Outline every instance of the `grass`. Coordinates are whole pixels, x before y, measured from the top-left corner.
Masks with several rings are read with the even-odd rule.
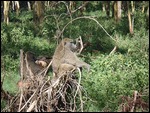
[[[12,94],[15,94],[18,90],[17,83],[20,79],[20,77],[19,73],[12,71],[8,71],[10,72],[4,72],[0,75],[4,76],[5,74],[5,78],[3,79],[5,79],[3,83],[3,89],[7,91]]]

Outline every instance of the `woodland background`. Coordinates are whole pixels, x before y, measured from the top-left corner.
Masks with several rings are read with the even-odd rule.
[[[74,39],[81,36],[85,45],[80,58],[91,65],[91,70],[88,74],[84,69],[83,71],[81,83],[87,93],[82,97],[86,96],[89,97],[84,100],[84,111],[131,111],[135,96],[132,96],[136,90],[140,96],[135,103],[137,108],[133,111],[149,111],[149,34],[149,1],[31,1],[33,2],[25,1],[1,1],[1,85],[5,91],[7,91],[13,95],[18,91],[17,83],[20,78],[19,71],[20,53],[20,49],[27,51],[33,51],[37,56],[44,55],[52,57],[56,46],[59,39],[63,37],[68,37]],[[1,97],[1,112],[5,107],[8,101]],[[52,76],[52,71],[50,71],[48,76]]]

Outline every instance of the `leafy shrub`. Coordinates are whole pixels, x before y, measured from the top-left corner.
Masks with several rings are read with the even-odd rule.
[[[96,105],[99,106],[99,111],[102,111],[106,106],[109,108],[111,108],[111,111],[116,111],[118,106],[117,107],[118,100],[121,95],[132,95],[133,91],[136,90],[140,92],[143,91],[143,87],[149,86],[147,85],[149,84],[148,79],[149,75],[148,74],[148,63],[146,64],[139,64],[139,60],[134,60],[133,57],[129,56],[128,55],[124,56],[121,54],[115,54],[110,56],[102,55],[95,58],[97,59],[92,60],[92,66],[91,73],[84,76],[83,81],[84,86],[89,94],[89,97],[97,103]]]
[[[118,103],[120,96],[125,95],[132,95],[135,90],[139,92],[143,92],[144,88],[148,86],[149,82],[148,80],[149,76],[149,62],[148,64],[149,56],[149,40],[148,33],[145,28],[146,26],[145,19],[145,15],[138,12],[135,13],[134,35],[130,36],[128,27],[128,23],[127,16],[124,16],[119,24],[115,24],[114,19],[112,18],[106,18],[105,12],[100,11],[98,5],[101,5],[101,3],[91,2],[88,7],[86,12],[82,14],[89,16],[94,16],[99,22],[106,30],[110,34],[115,37],[116,33],[118,35],[117,52],[111,55],[108,55],[113,48],[115,44],[105,32],[94,21],[86,19],[80,19],[73,22],[67,26],[64,32],[64,37],[76,38],[81,35],[83,42],[90,42],[90,46],[89,46],[82,52],[87,57],[82,57],[83,60],[91,64],[91,71],[92,72],[88,73],[83,69],[82,84],[86,92],[87,92],[88,100],[85,100],[84,107],[84,111],[118,111]],[[3,87],[8,91],[13,93],[17,91],[16,83],[19,79],[19,73],[18,75],[19,65],[19,61],[20,49],[23,49],[25,51],[31,51],[35,52],[36,56],[42,55],[46,55],[51,56],[54,52],[56,45],[56,41],[54,38],[57,28],[57,24],[59,24],[61,31],[65,25],[71,20],[69,16],[64,15],[60,17],[59,22],[60,23],[56,23],[54,16],[48,14],[52,14],[59,18],[61,13],[67,12],[64,4],[60,4],[62,5],[57,5],[57,8],[48,8],[45,12],[46,17],[41,25],[34,25],[33,19],[32,12],[22,11],[18,17],[13,14],[15,13],[10,13],[10,21],[9,26],[1,22],[1,52],[2,66],[3,66],[1,74],[6,74],[6,78]],[[93,50],[97,50],[99,54],[90,54]],[[72,15],[73,19],[78,15]],[[77,5],[81,5],[81,2],[78,2]],[[148,100],[147,95],[144,100]],[[85,95],[82,96],[85,98]],[[14,86],[13,88],[10,86]]]
[[[117,111],[118,109],[118,102],[121,96],[126,95],[132,95],[135,90],[139,92],[142,92],[146,89],[143,89],[149,85],[148,77],[149,78],[149,71],[148,55],[147,51],[148,47],[148,36],[143,35],[143,37],[139,37],[139,32],[137,32],[135,36],[131,38],[132,37],[126,37],[124,40],[121,36],[118,42],[120,42],[118,46],[120,48],[124,48],[128,50],[126,54],[122,54],[118,52],[109,56],[107,55],[109,54],[102,54],[100,55],[95,57],[91,62],[91,72],[88,74],[84,74],[82,81],[84,87],[87,92],[90,99],[86,104],[85,111],[106,111],[104,110],[113,111]],[[90,104],[93,103],[96,107],[92,108],[94,107]],[[148,99],[148,94],[147,97]]]

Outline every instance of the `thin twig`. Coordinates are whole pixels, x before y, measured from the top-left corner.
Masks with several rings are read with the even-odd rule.
[[[27,54],[25,54],[25,60],[26,64],[25,62],[27,70],[29,73],[30,78],[33,78],[34,75],[31,69],[31,67],[29,67],[28,58]]]
[[[79,36],[80,40],[80,43],[81,47],[78,54],[80,54],[82,52],[83,48],[83,42],[81,36]]]
[[[20,53],[20,70],[21,80],[23,80],[23,71],[24,59],[24,55],[23,54],[24,52],[21,48]]]
[[[134,91],[134,96],[132,108],[131,108],[130,112],[133,112],[135,107],[136,100],[138,92],[136,91]]]
[[[57,2],[60,3],[64,3],[70,16],[70,17],[72,21],[72,16],[67,4],[65,3],[67,2],[61,1]]]
[[[49,68],[52,63],[52,59],[48,66],[39,73],[36,75],[38,76],[42,74],[43,72],[44,74],[44,76],[45,76]],[[46,73],[44,73],[44,72],[45,72]]]
[[[112,54],[116,51],[117,47],[116,45],[111,52],[108,54],[111,55]]]
[[[75,13],[76,11],[81,9],[82,8],[86,6],[86,4],[90,1],[86,1],[86,2],[73,11],[71,11],[71,13]]]
[[[10,102],[9,106],[8,106],[4,109],[0,111],[3,112],[6,110],[9,111],[6,109],[9,109],[16,101],[19,97],[18,94],[19,96],[19,92],[17,92],[15,96],[10,100]],[[14,100],[14,101],[13,102],[13,100]]]
[[[37,100],[34,100],[32,104],[30,104],[30,106],[27,110],[27,112],[31,112],[35,105],[37,104]]]
[[[44,76],[45,76],[49,68],[52,63],[52,59],[51,61],[47,67],[45,71]]]
[[[24,105],[18,112],[22,112],[21,111],[29,102],[34,96],[39,89],[40,85],[39,85],[36,90],[31,96],[28,100]]]
[[[75,99],[78,92],[81,80],[81,73],[80,68],[77,68],[79,72],[79,76],[80,75],[78,84],[76,92],[74,96],[74,110],[72,111],[75,111],[75,107],[76,103],[75,105]]]
[[[82,93],[80,89],[79,92],[79,93],[81,105],[81,110],[83,113],[83,106]]]
[[[23,87],[20,87],[20,93],[21,91],[20,97],[20,101],[18,111],[20,111],[22,103],[23,95]]]
[[[20,70],[21,80],[22,82],[24,77],[23,76],[23,71],[24,57],[23,50],[21,48],[20,53]],[[20,93],[21,93],[20,96],[20,101],[18,109],[19,112],[22,104],[23,94],[23,87],[19,87]]]

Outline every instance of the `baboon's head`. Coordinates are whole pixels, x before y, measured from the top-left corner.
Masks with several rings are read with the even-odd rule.
[[[67,49],[71,50],[73,52],[77,49],[76,42],[75,40],[67,38],[64,38],[61,42],[61,43],[63,46],[64,47]]]

